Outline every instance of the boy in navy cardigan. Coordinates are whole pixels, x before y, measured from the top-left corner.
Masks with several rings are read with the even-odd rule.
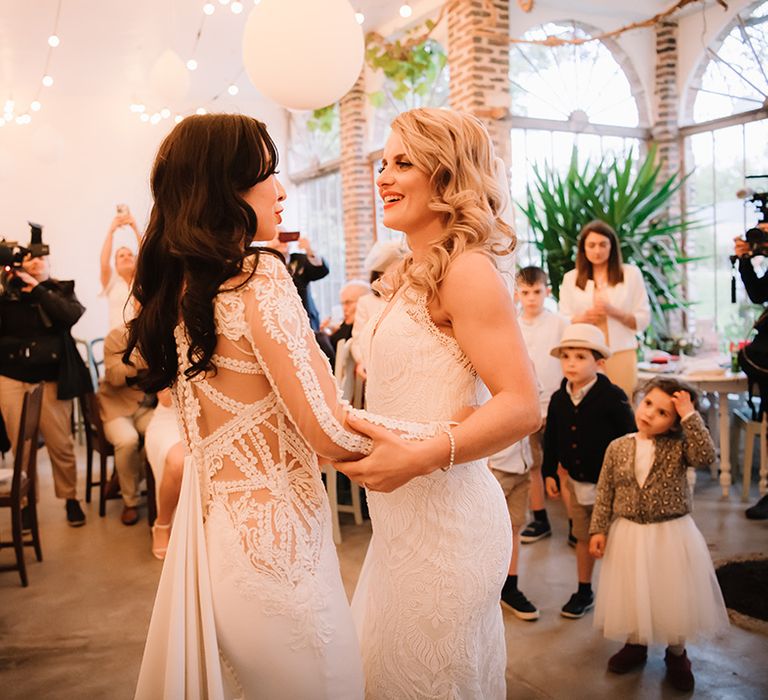
[[[560,389],[551,396],[546,422],[542,470],[548,496],[558,498],[560,494],[557,472],[558,462],[569,474],[565,487],[570,491],[574,535],[576,539],[578,590],[561,609],[561,616],[573,619],[583,617],[594,605],[591,581],[594,560],[589,551],[589,528],[596,487],[606,448],[614,439],[636,430],[633,412],[625,393],[600,372],[611,353],[599,328],[589,324],[573,324],[565,329],[560,344],[552,349],[551,354],[560,359],[564,377]]]

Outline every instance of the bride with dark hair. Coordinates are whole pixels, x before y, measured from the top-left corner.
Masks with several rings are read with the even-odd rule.
[[[151,179],[154,204],[137,263],[134,292],[141,309],[131,325],[125,360],[136,347],[148,366],[140,383],[149,392],[171,387],[187,454],[180,499],[151,622],[136,694],[138,698],[359,698],[364,694],[360,654],[331,535],[330,513],[318,465],[318,455],[329,460],[353,460],[372,451],[372,441],[346,427],[350,409],[340,399],[326,359],[319,349],[285,264],[267,249],[250,247],[251,242],[274,239],[286,194],[275,176],[278,153],[262,122],[241,115],[189,116],[173,129],[159,149]],[[396,432],[394,453],[403,461],[447,459],[447,447],[439,426],[365,417]]]

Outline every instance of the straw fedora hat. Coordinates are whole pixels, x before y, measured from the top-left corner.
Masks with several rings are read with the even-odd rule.
[[[610,357],[612,353],[605,343],[604,334],[599,328],[593,325],[584,323],[576,323],[568,326],[564,331],[560,343],[551,350],[550,354],[555,357],[559,357],[560,350],[567,348],[581,348],[593,350],[599,353],[606,359]]]

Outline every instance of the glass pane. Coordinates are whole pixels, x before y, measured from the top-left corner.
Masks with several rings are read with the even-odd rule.
[[[626,75],[607,46],[600,41],[582,44],[553,47],[537,45],[514,44],[510,50],[510,72],[511,112],[516,115],[565,121],[571,119],[585,120],[595,124],[637,126],[639,122],[637,105]],[[525,33],[524,39],[544,39],[547,35],[567,38],[589,37],[589,33],[574,22],[546,23]]]
[[[341,177],[338,171],[323,176],[305,181],[297,187],[297,204],[299,225],[303,236],[309,239],[315,252],[324,258],[330,270],[329,275],[321,280],[311,283],[310,289],[322,319],[330,315],[333,307],[339,304],[339,292],[345,281],[345,249],[341,187]]]
[[[334,105],[332,109],[313,112],[290,112],[290,144],[288,150],[288,170],[292,173],[300,172],[340,158],[340,125],[338,105]]]
[[[711,57],[704,71],[694,105],[694,120],[700,122],[756,109],[762,106],[768,96],[768,2],[764,2],[751,12],[745,11],[735,18],[716,52]]]

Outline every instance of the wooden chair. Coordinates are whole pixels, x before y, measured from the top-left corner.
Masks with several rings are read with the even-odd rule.
[[[108,477],[108,461],[110,457],[114,459],[114,448],[105,436],[100,411],[100,406],[98,397],[94,392],[80,397],[81,410],[85,424],[86,452],[87,461],[86,466],[86,483],[85,496],[87,504],[91,502],[91,491],[93,487],[99,486],[99,516],[104,517],[106,513],[106,502],[109,497],[117,497],[117,493],[108,495],[110,483],[117,478],[113,468],[112,478]],[[93,481],[93,454],[95,450],[99,455],[99,481]]]
[[[43,391],[42,382],[26,392],[23,401],[17,446],[14,456],[14,463],[8,491],[0,485],[0,507],[11,508],[12,542],[0,542],[0,548],[13,546],[17,564],[0,566],[0,571],[19,571],[22,586],[27,588],[28,582],[24,554],[24,546],[33,546],[38,562],[42,560],[36,505],[36,474],[38,437]],[[29,518],[30,539],[25,541],[23,537],[22,508],[25,508]]]

